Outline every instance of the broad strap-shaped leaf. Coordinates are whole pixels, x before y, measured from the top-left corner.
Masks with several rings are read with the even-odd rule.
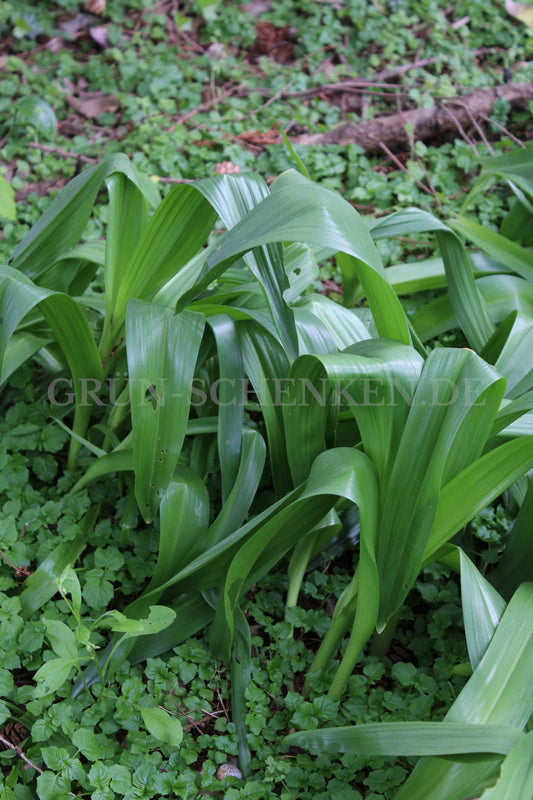
[[[282,392],[285,386],[285,380],[289,370],[290,363],[286,353],[274,337],[255,323],[238,324],[239,341],[243,356],[245,372],[260,405],[266,429],[273,484],[278,497],[283,496],[292,486],[287,459],[287,453],[281,403]]]
[[[419,380],[388,483],[385,489],[377,543],[377,557],[382,593],[379,626],[384,625],[390,616],[398,610],[419,573],[437,509],[441,488],[479,456],[484,446],[503,396],[504,382],[493,369],[470,350],[437,349],[430,353]]]
[[[145,299],[164,285],[183,268],[204,244],[216,219],[216,213],[205,199],[190,185],[180,185],[172,188],[160,204],[144,230],[129,261],[121,264],[120,270],[115,264],[116,280],[113,284],[115,289],[114,302],[107,308],[105,324],[99,350],[106,359],[121,338],[126,312],[126,306],[130,298]],[[137,215],[143,216],[137,205]]]
[[[492,230],[488,229],[466,217],[456,216],[451,222],[452,227],[478,246],[497,259],[505,266],[528,281],[533,280],[533,255],[530,250]]]
[[[293,359],[297,354],[297,339],[293,313],[284,298],[284,292],[290,289],[289,280],[283,262],[283,250],[281,244],[276,242],[269,242],[244,255],[244,261],[261,286],[280,342]],[[249,173],[242,175],[225,175],[205,179],[195,184],[197,190],[203,194],[217,212],[229,232],[270,193],[266,183],[257,175]]]
[[[178,465],[173,477],[166,490],[160,505],[160,522],[159,549],[156,567],[146,591],[148,592],[158,587],[175,574],[190,561],[195,552],[202,550],[202,538],[206,535],[209,519],[209,496],[204,482],[188,468]]]
[[[288,582],[286,600],[286,609],[298,604],[298,596],[308,567],[312,559],[320,554],[331,540],[342,531],[342,524],[337,513],[333,509],[306,537],[300,540],[294,549],[289,563],[288,574]]]
[[[238,741],[239,763],[243,776],[247,777],[250,772],[251,753],[247,735],[248,734],[246,692],[250,681],[252,669],[251,646],[251,636],[249,624],[242,610],[238,608],[235,615],[235,633],[231,663],[231,689],[232,721],[235,726]]]
[[[52,340],[49,338],[38,337],[28,332],[22,332],[13,334],[7,343],[2,364],[0,378],[0,387],[4,385],[6,382],[17,370],[21,366],[42,348],[49,344]]]
[[[500,776],[495,786],[485,790],[479,800],[529,800],[533,795],[533,731],[522,738],[509,754],[502,764]]]
[[[476,350],[480,349],[492,334],[494,329],[484,299],[475,283],[473,266],[463,245],[455,233],[441,221],[421,209],[410,208],[371,223],[371,232],[374,238],[378,238],[402,235],[411,235],[418,232],[435,231],[445,268],[449,297],[456,317],[468,340]]]
[[[506,397],[512,399],[517,398],[533,387],[533,365],[530,360],[530,356],[533,346],[533,319],[519,312],[515,311],[499,325],[496,331],[486,345],[481,354],[485,359],[494,364],[495,368],[507,379]]]
[[[389,282],[398,295],[406,295],[437,288],[445,288],[447,284],[446,274],[443,259],[438,257],[431,258],[398,264],[387,268],[386,272]],[[478,278],[487,275],[507,271],[500,263],[482,253],[469,253],[469,257],[472,264],[474,277]],[[359,292],[356,296],[356,300],[362,299]]]
[[[511,726],[519,730],[523,730],[533,711],[533,686],[531,680],[533,668],[533,584],[523,584],[511,599],[482,660],[446,716],[444,722]],[[432,757],[422,759],[397,795],[395,800],[458,800],[468,797],[479,797],[483,789],[494,784],[498,776],[500,759],[493,762],[482,761],[469,764],[451,764]]]
[[[215,395],[218,409],[218,426],[217,437],[222,485],[222,502],[226,501],[236,479],[240,461],[244,411],[244,404],[242,400],[242,390],[244,382],[244,367],[235,324],[229,316],[221,314],[208,317],[207,322],[215,338],[219,370]]]
[[[300,309],[304,310],[323,323],[332,336],[338,349],[342,350],[356,343],[370,338],[370,333],[354,309],[346,309],[324,295],[318,294],[308,294],[297,304],[296,311]]]
[[[505,443],[486,453],[459,473],[444,486],[440,494],[438,506],[424,554],[424,565],[431,562],[440,548],[447,542],[473,518],[530,469],[533,468],[533,436],[525,436]]]
[[[204,289],[226,269],[236,258],[260,246],[278,242],[300,242],[324,246],[347,253],[357,259],[360,280],[364,288],[379,334],[409,343],[409,332],[406,318],[400,303],[387,281],[381,259],[364,223],[355,210],[339,195],[321,187],[294,171],[287,171],[272,185],[272,192],[243,219],[221,238],[214,253],[208,259],[209,271],[195,289]],[[182,298],[183,303],[188,303],[194,294],[193,289]]]
[[[464,552],[459,549],[461,568],[461,591],[466,640],[472,669],[475,670],[483,657],[506,606],[505,601],[493,586],[484,578]]]
[[[533,581],[533,537],[531,527],[531,522],[533,518],[533,480],[529,475],[527,479],[527,490],[523,501],[508,537],[502,557],[495,569],[489,576],[491,581],[498,591],[502,593],[504,597],[509,598],[523,581]]]
[[[290,734],[284,740],[287,745],[300,747],[316,752],[324,752],[333,754],[348,753],[364,756],[421,756],[425,755],[448,756],[460,761],[463,755],[489,753],[507,755],[524,739],[524,735],[514,727],[503,725],[489,725],[443,722],[384,722],[334,728],[327,728]]]
[[[187,427],[195,365],[205,323],[200,315],[188,311],[174,316],[171,310],[135,300],[129,302],[126,323],[126,343],[130,389],[136,500],[146,522],[152,519],[173,475],[181,450]]]
[[[0,365],[2,365],[8,343],[18,325],[31,310],[38,307],[50,326],[57,341],[64,354],[72,376],[72,388],[75,394],[75,416],[73,429],[76,433],[83,435],[90,416],[91,403],[90,390],[98,390],[102,376],[102,366],[91,330],[85,316],[76,301],[67,295],[39,287],[23,274],[17,270],[6,267],[0,267],[0,276]],[[79,448],[78,443],[73,439],[69,456],[69,468],[73,468],[75,455]]]
[[[221,510],[209,528],[205,538],[206,545],[205,549],[221,541],[240,527],[243,523],[254,499],[262,477],[266,458],[266,447],[262,437],[258,432],[246,429],[243,433],[241,456],[237,474],[230,493],[223,505]]]
[[[381,480],[388,474],[403,431],[410,403],[423,362],[422,358],[410,347],[393,341],[372,339],[360,342],[337,354],[316,356],[302,356],[294,362],[288,377],[282,406],[287,442],[287,451],[294,483],[299,484],[305,479],[316,456],[334,443],[338,413],[346,405],[357,421],[366,453],[374,462]]]
[[[495,324],[501,321],[512,312],[516,310],[524,312],[527,316],[533,316],[533,284],[517,276],[504,274],[506,275],[491,275],[477,279],[476,284],[486,303],[491,321]],[[422,340],[426,341],[459,325],[448,295],[443,295],[421,307],[411,318],[414,326]]]
[[[9,263],[13,267],[22,271],[29,277],[38,282],[42,272],[77,244],[84,230],[91,213],[98,193],[105,178],[117,172],[123,173],[131,182],[138,183],[138,176],[126,156],[122,154],[116,154],[104,160],[101,164],[90,167],[72,179],[51,204],[15,249]]]
[[[139,241],[148,224],[149,219],[147,203],[140,189],[122,173],[115,173],[106,179],[109,198],[108,220],[105,251],[104,283],[106,303],[104,326],[106,333],[116,310],[116,300],[121,284],[130,280],[129,273],[134,254]],[[104,352],[104,357],[108,356],[109,352]]]
[[[378,608],[378,594],[377,575],[372,556],[377,516],[377,482],[375,470],[369,459],[358,451],[348,448],[340,448],[321,454],[314,463],[303,493],[269,520],[257,527],[253,535],[239,548],[225,574],[211,636],[213,650],[229,659],[234,632],[234,613],[242,592],[247,586],[257,582],[306,531],[302,524],[315,517],[315,526],[331,508],[337,497],[344,497],[359,506],[361,518],[361,528],[367,531],[368,555],[365,559],[365,601],[360,610],[362,628],[368,626],[373,630]]]

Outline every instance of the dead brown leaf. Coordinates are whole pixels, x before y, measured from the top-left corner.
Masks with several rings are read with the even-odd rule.
[[[106,0],[85,0],[84,6],[87,11],[98,15],[103,13],[106,9]]]
[[[240,167],[234,164],[230,161],[224,161],[216,164],[215,169],[215,173],[220,175],[227,174],[231,174],[240,173]]]
[[[281,142],[282,138],[279,132],[276,128],[269,129],[271,130],[261,132],[256,130],[247,131],[239,134],[236,138],[245,143],[253,145],[257,147],[263,147],[267,145],[276,144]]]
[[[245,10],[245,11],[255,17],[260,17],[264,13],[270,11],[272,6],[272,0],[250,0],[252,1],[241,7]]]
[[[79,38],[84,35],[88,28],[98,22],[98,18],[92,14],[82,13],[80,12],[71,18],[60,22],[57,27],[69,36],[73,38]]]
[[[113,95],[106,95],[100,92],[86,92],[83,97],[77,97],[71,94],[67,95],[66,99],[68,103],[75,111],[88,119],[97,119],[99,115],[105,112],[115,112],[119,107],[119,101],[117,96]]]
[[[291,31],[290,26],[286,26],[278,27],[269,22],[259,22],[256,26],[256,39],[249,53],[250,62],[255,63],[260,56],[264,55],[272,59],[278,63],[289,63],[293,60],[294,44],[290,39]]]

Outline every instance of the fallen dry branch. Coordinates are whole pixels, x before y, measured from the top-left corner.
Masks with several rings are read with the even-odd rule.
[[[512,108],[526,108],[528,103],[533,97],[533,82],[518,84],[511,83],[485,90],[479,89],[471,94],[458,97],[438,100],[433,108],[408,110],[359,123],[345,122],[324,133],[300,135],[291,139],[292,144],[318,145],[331,144],[344,145],[357,142],[367,153],[383,150],[382,144],[392,150],[403,150],[409,147],[410,135],[415,140],[430,141],[441,140],[456,130],[464,135],[464,128],[470,129],[473,123],[485,120],[492,110],[497,99],[506,100]]]

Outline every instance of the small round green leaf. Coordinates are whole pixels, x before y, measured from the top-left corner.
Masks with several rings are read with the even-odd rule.
[[[40,98],[33,96],[27,96],[20,99],[15,105],[15,123],[19,125],[32,126],[41,136],[52,141],[55,137],[57,132],[57,119],[54,110],[47,102]]]

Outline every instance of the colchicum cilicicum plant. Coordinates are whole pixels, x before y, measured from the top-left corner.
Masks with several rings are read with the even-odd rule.
[[[0,347],[3,382],[31,357],[48,373],[48,396],[71,435],[68,469],[74,469],[81,451],[95,457],[71,491],[112,473],[122,474],[130,508],[160,532],[156,568],[134,602],[102,623],[115,633],[105,650],[96,653],[85,636],[91,663],[74,683],[74,695],[111,676],[127,657],[131,664],[165,652],[210,624],[212,652],[231,665],[234,719],[243,774],[250,771],[244,697],[250,673],[250,634],[243,608],[248,591],[290,552],[288,606],[296,604],[307,565],[341,529],[346,511],[356,506],[360,517],[359,561],[310,670],[308,692],[315,672],[325,671],[349,631],[347,645],[331,681],[330,698],[339,699],[365,645],[375,633],[382,649],[394,632],[395,620],[422,567],[438,559],[459,570],[458,556],[448,543],[464,525],[509,487],[520,504],[526,491],[522,478],[533,466],[531,366],[506,361],[506,343],[531,324],[522,307],[500,325],[479,285],[470,257],[455,231],[465,232],[457,222],[448,226],[416,208],[368,224],[343,198],[294,171],[283,173],[270,188],[255,174],[225,175],[175,187],[160,201],[156,187],[120,154],[78,175],[53,202],[1,269]],[[514,707],[509,718],[476,717],[451,709],[447,738],[420,728],[409,753],[455,756],[471,733],[465,724],[480,726],[470,752],[504,755],[515,763],[529,747],[519,731],[526,722]],[[79,590],[72,569],[81,551],[75,541],[60,545],[24,584],[19,598],[28,619],[59,589],[75,613]],[[442,259],[414,277],[415,266],[384,268],[374,239],[435,230]],[[312,290],[320,260],[336,256],[344,276],[344,307]],[[530,590],[510,585],[504,557],[498,579],[514,597],[493,636],[510,643]],[[109,203],[106,242],[79,242],[102,184],[107,188]],[[448,295],[408,317],[395,290],[405,286],[408,272],[411,292],[446,284]],[[72,638],[53,625],[46,634],[59,658],[71,658],[61,683],[84,666]],[[423,343],[449,323],[460,325],[472,348],[427,348]],[[368,752],[398,752],[385,727],[353,739]],[[465,695],[476,697],[495,649],[488,640]],[[273,487],[272,503],[258,511],[252,507],[262,481]],[[518,521],[506,560],[514,561],[525,523]],[[37,697],[51,691],[49,667],[37,676]],[[85,519],[90,529],[99,513],[95,507]],[[520,184],[519,203],[529,188]],[[218,219],[226,232],[215,234]],[[352,307],[365,296],[366,307]]]

